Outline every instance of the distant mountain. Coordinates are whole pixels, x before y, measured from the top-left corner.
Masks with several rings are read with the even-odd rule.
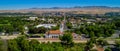
[[[82,7],[80,6],[76,6],[72,8],[79,8],[92,9],[120,9],[120,7],[115,7],[103,6],[86,6]]]
[[[95,9],[93,8],[98,9],[120,9],[120,7],[115,7],[103,6],[82,6],[84,7],[79,6],[75,6],[73,7],[57,7],[45,8],[40,8],[34,7],[36,8],[29,8],[32,9],[71,9],[78,8],[91,9]]]
[[[110,12],[120,12],[120,7],[115,7],[101,6],[81,6],[83,7],[79,6],[76,6],[72,7],[55,7],[47,8],[43,8],[35,7],[27,9],[13,10],[0,10],[0,13],[29,13],[29,12],[37,14],[48,13],[55,14],[59,12],[64,13],[62,12],[68,13],[81,14],[104,14]]]
[[[40,8],[34,7],[32,8],[28,8],[31,9],[42,9]]]
[[[63,9],[65,7],[51,7],[53,8],[49,8],[52,9]]]
[[[82,8],[110,8],[112,7],[104,6],[86,6],[84,7]]]
[[[64,7],[57,7],[45,8],[39,8],[36,7],[32,8],[29,9],[67,9]]]

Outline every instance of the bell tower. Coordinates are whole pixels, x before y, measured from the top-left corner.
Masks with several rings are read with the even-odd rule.
[[[60,31],[63,32],[65,31],[67,27],[66,26],[66,16],[64,14],[64,19],[61,23],[60,26]]]

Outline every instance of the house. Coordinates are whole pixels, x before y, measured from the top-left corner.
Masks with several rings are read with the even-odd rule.
[[[39,19],[45,21],[47,20],[45,18],[41,18],[43,19]]]
[[[0,32],[0,35],[5,35],[5,33],[4,32]]]
[[[75,19],[71,19],[69,20],[72,24],[76,23],[76,20]]]
[[[66,28],[65,23],[66,25],[65,21],[66,22],[64,17],[64,21],[62,21],[60,25],[60,29],[58,30],[51,30],[47,32],[46,31],[45,37],[48,38],[59,38],[59,36],[63,35],[65,30],[66,30]]]
[[[58,30],[51,30],[47,32],[46,31],[45,37],[48,38],[59,38],[59,36],[63,35],[63,34],[65,30],[65,25],[63,21],[60,26],[60,29]]]
[[[111,21],[113,19],[103,18],[96,18],[97,21],[104,22]]]
[[[96,22],[96,20],[94,19],[88,19],[85,21],[90,22]]]
[[[29,17],[29,20],[34,20],[38,19],[38,17]]]
[[[54,21],[54,19],[48,19],[49,24],[50,23],[53,23]]]
[[[28,34],[28,32],[29,28],[26,26],[23,28],[25,29],[24,33],[27,34]]]
[[[59,30],[51,30],[47,32],[46,31],[45,37],[48,38],[59,38],[59,36],[64,35],[62,34],[64,33]]]
[[[72,33],[73,39],[79,39],[80,37],[78,34],[74,33]]]

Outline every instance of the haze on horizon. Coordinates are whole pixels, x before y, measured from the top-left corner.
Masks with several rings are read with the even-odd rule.
[[[1,0],[0,3],[0,10],[11,10],[22,9],[26,9],[35,7],[39,8],[43,8],[56,7],[68,7],[81,6],[105,6],[116,7],[120,7],[120,0]]]

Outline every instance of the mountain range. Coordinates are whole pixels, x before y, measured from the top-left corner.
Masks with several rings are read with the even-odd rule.
[[[57,7],[45,8],[37,8],[39,7],[29,8],[32,9],[71,9],[80,8],[84,8],[87,9],[85,8],[89,9],[93,8],[106,9],[120,9],[120,7],[115,7],[103,6],[82,6],[84,7],[80,6],[76,6],[72,7]]]
[[[82,6],[84,7],[79,6],[76,6],[72,7],[58,7],[44,8],[39,8],[37,7],[26,9],[12,10],[0,10],[0,13],[27,13],[31,12],[37,14],[46,13],[50,13],[63,12],[71,13],[78,14],[105,14],[107,12],[120,12],[120,7],[115,7],[101,6]]]

